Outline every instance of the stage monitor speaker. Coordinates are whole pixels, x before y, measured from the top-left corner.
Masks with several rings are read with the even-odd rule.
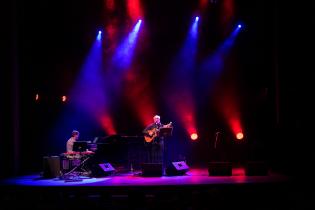
[[[268,168],[266,163],[262,161],[249,161],[251,162],[247,162],[245,169],[245,175],[250,176],[264,176],[268,175]]]
[[[178,162],[173,162],[168,166],[166,170],[166,174],[170,176],[173,175],[184,175],[189,169],[189,168],[185,161],[180,161]]]
[[[92,165],[91,173],[92,171],[92,176],[95,177],[100,177],[112,175],[116,170],[110,163],[99,163],[101,164],[97,164],[93,166]]]
[[[45,178],[52,178],[59,177],[60,175],[60,157],[58,156],[44,156],[43,159],[43,172],[42,177]]]
[[[163,172],[162,163],[143,163],[141,164],[142,172],[142,176],[148,176],[146,177],[152,176],[150,177],[158,176],[162,176],[163,174]]]
[[[232,174],[232,163],[230,162],[210,162],[208,166],[208,170],[209,176],[231,176]]]

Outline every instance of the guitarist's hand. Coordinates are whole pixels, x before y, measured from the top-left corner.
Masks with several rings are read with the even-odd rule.
[[[152,138],[151,137],[153,136],[148,133],[144,133],[144,136]]]
[[[172,127],[172,122],[169,123],[163,126],[165,128]]]

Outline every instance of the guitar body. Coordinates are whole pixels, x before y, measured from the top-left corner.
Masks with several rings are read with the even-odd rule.
[[[157,128],[153,128],[153,129],[147,131],[147,135],[144,136],[145,142],[150,143],[158,136],[158,130]]]

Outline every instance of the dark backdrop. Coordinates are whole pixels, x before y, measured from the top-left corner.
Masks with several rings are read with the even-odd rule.
[[[50,132],[60,114],[67,107],[53,99],[70,89],[84,59],[95,37],[95,30],[108,18],[103,12],[103,1],[55,1],[51,2],[39,1],[12,1],[3,17],[9,21],[5,23],[3,43],[5,54],[1,76],[3,103],[1,110],[1,157],[1,177],[41,170],[41,159],[43,155],[60,153],[64,147],[60,140],[53,139]],[[240,95],[245,122],[251,141],[232,150],[235,159],[242,158],[242,151],[245,147],[248,155],[259,156],[267,159],[275,169],[300,175],[311,171],[309,164],[315,159],[312,151],[313,131],[312,127],[314,114],[313,93],[314,77],[312,55],[313,37],[310,29],[314,24],[313,3],[282,2],[274,1],[265,2],[257,1],[236,1],[236,20],[241,19],[245,24],[245,32],[241,34],[233,52],[234,58],[238,64]],[[189,24],[192,8],[196,7],[196,1],[143,1],[147,21],[158,28],[151,32],[155,42],[152,46],[153,53],[146,57],[152,64],[150,71],[154,74],[165,74],[171,58],[185,36],[184,28]],[[178,128],[178,133],[185,146],[180,148],[193,164],[207,161],[217,127],[222,128],[222,121],[212,108],[206,108],[200,105],[197,116],[200,133],[200,141],[192,143],[187,137],[182,136],[182,128]],[[207,31],[204,27],[201,31],[201,41],[206,47],[200,49],[201,57],[220,44],[220,38],[209,41],[206,36]],[[132,135],[141,132],[141,125],[128,126],[129,123],[122,123],[119,131]],[[106,135],[96,124],[93,129],[82,133],[84,138],[101,135]],[[34,103],[33,93],[38,90],[47,96],[46,100],[40,104]],[[166,40],[162,30],[169,31],[170,39]],[[163,44],[171,46],[167,52],[162,46]],[[168,110],[162,107],[160,112],[167,114]],[[130,113],[122,113],[118,116],[130,116]],[[126,104],[122,104],[120,110],[125,110]],[[167,22],[175,23],[174,27],[170,24],[162,25]],[[152,92],[158,92],[158,87],[154,87]],[[135,120],[118,118],[119,120],[130,121]],[[225,138],[231,138],[226,133]],[[64,142],[69,136],[64,136]],[[260,95],[264,96],[261,102]],[[208,123],[214,126],[207,127]]]

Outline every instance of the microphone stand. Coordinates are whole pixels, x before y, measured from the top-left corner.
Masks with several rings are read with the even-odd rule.
[[[220,133],[218,130],[215,134],[215,138],[214,147],[216,149],[218,139],[220,139],[218,137]]]

